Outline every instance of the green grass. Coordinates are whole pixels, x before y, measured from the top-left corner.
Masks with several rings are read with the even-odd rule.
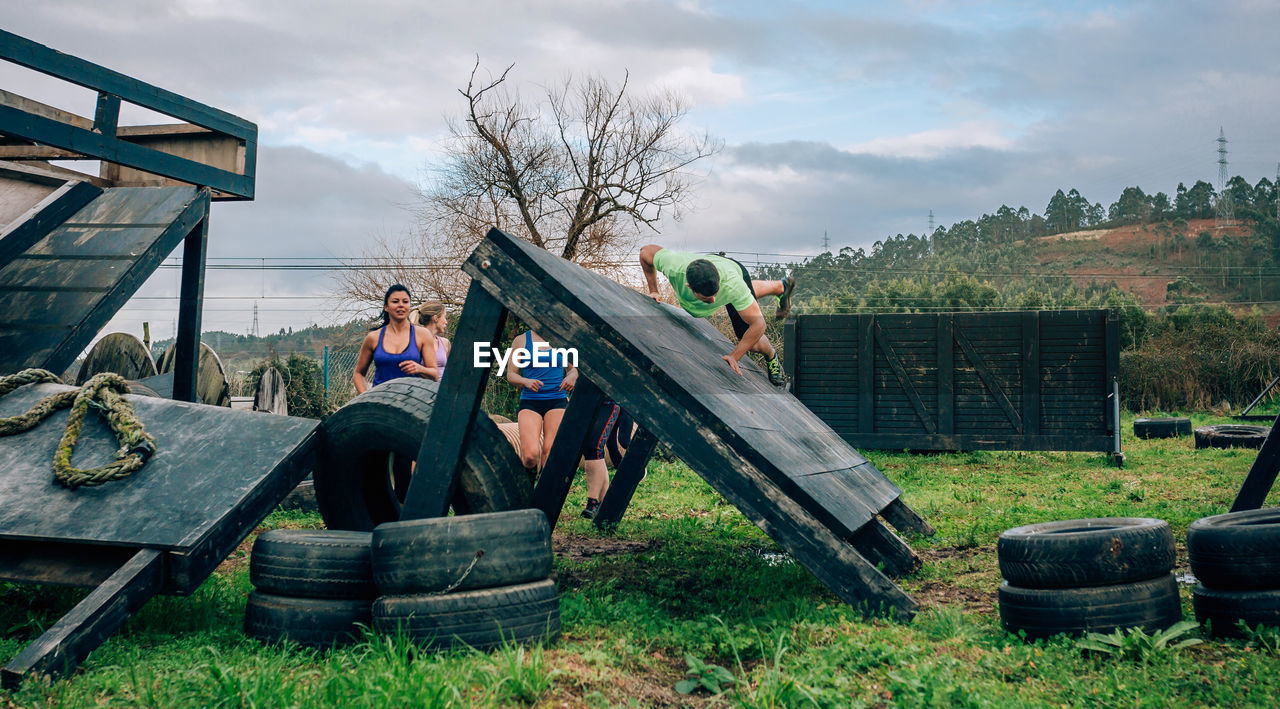
[[[1003,529],[1032,522],[1092,516],[1150,516],[1169,520],[1179,540],[1194,519],[1226,510],[1255,455],[1253,451],[1194,451],[1190,439],[1139,442],[1126,435],[1127,466],[1117,470],[1100,454],[982,452],[936,455],[869,451],[869,458],[904,490],[903,499],[937,528],[936,536],[908,540],[925,561],[921,571],[898,582],[923,608],[911,624],[866,619],[838,599],[682,464],[655,464],[617,533],[605,536],[576,516],[585,494],[576,486],[557,531],[557,564],[564,636],[551,646],[510,647],[491,652],[428,653],[399,638],[370,634],[356,646],[326,651],[263,645],[240,633],[248,583],[247,558],[237,552],[190,598],[156,598],[66,680],[31,679],[16,691],[0,692],[0,706],[310,707],[625,706],[679,705],[871,707],[1178,706],[1280,706],[1280,665],[1273,633],[1244,641],[1210,641],[1136,662],[1082,650],[1068,638],[1027,644],[999,629],[995,540]],[[83,591],[0,584],[0,654],[11,658],[82,596]],[[715,697],[702,685],[687,696],[676,692],[677,682],[700,677],[717,665],[734,676]],[[263,528],[318,526],[316,515],[276,513]],[[1227,421],[1193,414],[1195,425]],[[1185,549],[1179,543],[1179,568],[1186,569]]]

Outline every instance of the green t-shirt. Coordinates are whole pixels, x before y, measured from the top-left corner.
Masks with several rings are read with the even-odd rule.
[[[719,308],[730,305],[740,312],[755,302],[753,293],[748,283],[744,282],[742,269],[736,262],[724,257],[661,249],[654,256],[654,267],[669,280],[680,306],[695,317],[708,317]],[[687,266],[697,259],[706,259],[715,266],[720,276],[720,288],[712,304],[701,301],[687,285],[685,275]]]

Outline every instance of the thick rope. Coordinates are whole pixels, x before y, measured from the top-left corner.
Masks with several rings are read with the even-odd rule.
[[[57,393],[39,401],[24,414],[0,420],[0,436],[17,434],[32,428],[56,411],[67,407],[71,408],[66,428],[54,456],[53,471],[58,483],[71,489],[83,486],[92,486],[127,477],[142,467],[155,450],[155,441],[136,416],[132,406],[122,395],[131,392],[127,381],[116,373],[103,373],[94,376],[78,390]],[[78,469],[71,466],[72,452],[81,432],[85,415],[91,406],[97,409],[113,432],[120,446],[114,462],[93,469]],[[25,384],[50,382],[62,383],[57,376],[45,370],[28,369],[13,375],[0,377],[0,398]]]

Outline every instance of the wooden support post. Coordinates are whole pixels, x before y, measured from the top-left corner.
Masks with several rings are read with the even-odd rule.
[[[1280,415],[1278,415],[1253,464],[1230,510],[1234,512],[1261,508],[1280,471]]]
[[[163,552],[145,548],[135,555],[48,630],[33,642],[0,671],[0,677],[5,688],[16,688],[29,674],[39,672],[57,676],[68,674],[95,648],[116,631],[130,615],[161,590],[163,579]]]
[[[785,354],[783,362],[783,370],[790,387],[790,391],[795,392],[798,387],[797,374],[798,370],[796,364],[799,355],[798,330],[798,323],[794,317],[789,317],[783,323],[783,349]]]
[[[656,444],[656,438],[646,429],[641,426],[632,439],[631,443],[619,464],[610,486],[594,519],[597,528],[606,529],[616,526],[620,521],[633,497],[639,483],[645,474],[647,464]]]
[[[1022,419],[1024,427],[1023,433],[1029,438],[1040,435],[1041,430],[1040,425],[1042,417],[1040,399],[1040,311],[1030,311],[1022,313],[1022,365],[1021,369],[1022,387]]]
[[[533,505],[544,512],[551,528],[555,528],[577,468],[582,449],[604,394],[594,383],[584,377],[579,377],[545,463],[534,490]]]
[[[459,471],[464,464],[474,422],[479,412],[490,369],[474,366],[473,358],[476,343],[493,343],[499,341],[508,313],[507,309],[483,288],[478,280],[472,280],[446,367],[451,376],[441,383],[423,441],[418,453],[416,470],[401,511],[401,520],[443,516],[447,512]]]
[[[939,433],[944,436],[952,436],[955,432],[954,354],[953,315],[941,312],[938,316],[936,337],[938,372],[937,392],[938,422]]]
[[[889,529],[874,518],[852,535],[850,542],[859,553],[871,563],[884,570],[887,575],[896,578],[912,573],[920,568],[921,561],[911,548]]]
[[[195,402],[199,400],[197,394],[199,352],[208,230],[208,213],[184,239],[180,291],[179,314],[175,340],[174,379],[173,398],[180,401]]]
[[[898,498],[896,498],[879,513],[881,517],[901,533],[906,534],[913,534],[923,536],[932,536],[936,533],[934,528],[922,517]]]
[[[116,138],[119,117],[120,103],[119,97],[105,92],[99,92],[96,107],[93,128],[95,132],[110,138]]]
[[[858,317],[859,332],[858,347],[858,392],[857,397],[858,407],[857,430],[862,434],[874,432],[874,408],[875,386],[874,376],[875,362],[874,332],[875,316],[871,314],[863,314]]]

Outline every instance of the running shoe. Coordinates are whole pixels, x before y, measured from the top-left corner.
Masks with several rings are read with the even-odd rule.
[[[795,281],[794,277],[789,276],[782,279],[784,288],[783,292],[779,297],[779,301],[777,309],[775,313],[775,319],[782,319],[786,318],[790,311],[792,303],[792,297],[795,285]]]
[[[582,517],[586,519],[593,519],[599,510],[600,505],[600,501],[594,498],[587,498],[586,504],[581,514]]]
[[[780,359],[775,353],[774,358],[767,360],[765,364],[770,383],[776,386],[785,386],[786,379],[782,371]]]

